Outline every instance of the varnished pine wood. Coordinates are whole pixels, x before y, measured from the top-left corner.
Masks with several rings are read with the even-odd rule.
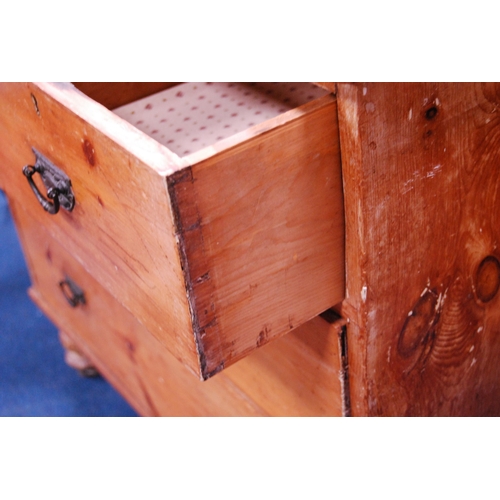
[[[267,124],[268,130],[166,179],[176,215],[176,226],[182,246],[184,267],[199,350],[203,359],[204,377],[209,376],[245,356],[256,348],[286,333],[342,300],[344,296],[344,223],[338,138],[336,101],[328,95],[322,102],[310,106],[308,112],[273,128]]]
[[[202,378],[208,378],[251,352],[303,323],[344,298],[343,218],[336,101],[331,95],[309,103],[188,158],[198,163],[186,167],[186,162],[76,90],[72,85],[32,84],[3,84],[0,95],[6,111],[0,118],[0,134],[11,139],[0,153],[0,157],[11,196],[24,201],[25,208],[123,305],[182,362]],[[41,209],[22,174],[22,166],[33,162],[33,146],[70,176],[77,201],[74,211],[50,216]]]
[[[107,292],[54,240],[14,201],[12,211],[22,240],[33,281],[30,296],[67,336],[62,339],[65,346],[84,354],[142,415],[211,416],[264,416],[268,415],[325,416],[341,415],[341,390],[339,378],[338,325],[331,325],[319,317],[303,325],[290,334],[262,348],[216,377],[204,382],[197,380],[126,310]],[[58,281],[69,275],[84,291],[87,304],[72,308],[68,305],[59,288]]]
[[[4,112],[0,117],[0,136],[12,138],[0,147],[0,164],[7,183],[9,196],[22,201],[24,207],[32,217],[66,248],[117,300],[136,315],[150,331],[166,345],[172,354],[185,363],[195,374],[199,374],[198,357],[193,340],[191,322],[168,197],[162,177],[148,164],[143,163],[127,149],[119,145],[108,135],[109,129],[106,122],[101,124],[102,129],[94,127],[79,114],[91,113],[79,99],[80,94],[69,87],[37,86],[30,84],[5,84],[0,86],[0,98]],[[33,146],[67,174],[71,181],[76,200],[73,212],[62,210],[56,215],[46,213],[33,195],[22,173],[22,166],[34,163]],[[51,91],[62,99],[65,92],[76,99],[72,106],[80,105],[81,111],[73,113],[65,104],[42,90],[42,87]],[[38,113],[35,108],[31,95],[35,96]],[[136,141],[130,148],[142,148]],[[104,114],[113,114],[102,108]]]
[[[98,320],[63,320],[53,312],[62,306],[52,290],[36,279],[32,295],[62,328],[78,325],[74,339],[144,414],[305,414],[340,414],[341,404],[339,374],[348,367],[352,415],[499,415],[500,368],[496,360],[500,347],[500,273],[498,196],[500,148],[500,86],[492,84],[321,84],[338,95],[346,213],[346,299],[338,309],[347,320],[349,366],[342,369],[338,361],[338,325],[326,327],[319,317],[263,347],[204,384],[198,384],[162,346],[88,274],[67,256],[62,258],[104,302],[105,308],[91,311]],[[215,269],[231,269],[233,263],[213,245],[222,237],[245,243],[245,234],[238,236],[237,224],[227,233],[217,226],[225,218],[223,204],[216,197],[232,200],[224,187],[232,181],[233,158],[243,162],[248,172],[254,167],[247,155],[238,158],[239,151],[252,148],[232,138],[185,158],[158,155],[134,146],[137,158],[151,157],[151,169],[165,177],[174,206],[175,226],[190,296],[191,312],[201,316],[200,338],[211,327],[213,345],[205,350],[216,360],[236,352],[223,335],[224,315],[219,315],[220,308],[232,311],[231,298],[237,295],[232,289],[221,298],[218,291],[226,286]],[[77,107],[69,87],[40,87],[90,123],[110,125],[109,136],[124,148],[124,135],[141,137],[82,100]],[[243,133],[245,140],[256,141],[255,159],[267,146],[266,135],[277,132],[268,123]],[[121,336],[111,324],[101,336],[80,326],[101,323],[109,312],[124,320]],[[299,109],[279,118],[280,126],[289,127],[296,118],[306,123],[312,107],[305,113]],[[43,246],[44,235],[37,243],[25,244],[32,269],[45,268],[29,255]],[[158,382],[167,365],[175,383],[165,387]],[[252,178],[242,187],[252,193]],[[213,191],[208,187],[223,183],[223,189]],[[311,104],[321,114],[325,105]],[[175,407],[161,405],[169,398]],[[220,168],[225,175],[210,176]],[[266,328],[256,341],[266,339]],[[254,197],[251,202],[258,208],[260,201]],[[311,134],[312,122],[303,133]],[[198,393],[198,386],[211,388]]]
[[[44,104],[39,103],[39,92],[47,104],[49,112],[55,114],[60,122],[50,123],[52,130],[58,134],[66,127],[74,127],[79,124],[76,130],[80,133],[73,140],[81,140],[80,150],[82,149],[87,160],[91,164],[104,158],[99,157],[94,143],[87,137],[80,135],[87,133],[87,128],[96,137],[103,138],[101,155],[115,148],[138,160],[146,166],[161,175],[168,175],[187,165],[183,160],[170,150],[136,128],[81,92],[70,83],[43,83],[15,84],[18,88],[24,88],[24,92],[17,94],[18,101],[17,106],[23,104],[28,117],[32,118],[29,109],[34,96],[37,103],[37,113],[42,123],[47,126]],[[4,84],[5,92],[12,88],[14,84]],[[37,128],[33,128],[30,133],[34,134]],[[30,95],[26,96],[26,90],[30,90]],[[16,100],[16,95],[8,98]],[[73,141],[68,144],[73,147]],[[7,115],[11,117],[17,115]]]
[[[288,334],[268,344],[223,372],[229,378],[261,407],[273,416],[342,416],[345,412],[343,405],[342,368],[340,363],[339,340],[343,321],[330,324],[320,317],[316,317]]]
[[[500,226],[499,197],[500,175],[500,86],[496,84],[338,84],[339,116],[346,202],[347,296],[343,311],[349,317],[348,335],[353,413],[360,415],[500,415],[500,366],[497,361],[500,350],[500,271],[499,258]]]

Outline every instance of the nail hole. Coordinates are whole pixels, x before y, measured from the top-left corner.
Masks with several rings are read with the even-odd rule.
[[[434,106],[430,108],[425,112],[425,116],[427,120],[431,120],[435,118],[438,112],[438,111],[437,107]]]

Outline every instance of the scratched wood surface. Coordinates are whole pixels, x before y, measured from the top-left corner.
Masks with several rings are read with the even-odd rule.
[[[33,282],[29,295],[64,333],[62,339],[65,347],[82,354],[116,387],[141,415],[192,416],[340,416],[342,412],[342,390],[340,379],[339,333],[341,324],[328,322],[318,317],[276,341],[267,345],[210,380],[203,382],[197,379],[177,360],[72,257],[58,242],[51,238],[35,220],[14,201],[10,199],[12,212],[19,230]],[[68,276],[83,289],[86,303],[75,308],[70,307],[60,290],[59,282]]]
[[[500,208],[500,84],[337,84],[346,209],[347,297],[341,312],[350,320],[348,329],[349,365],[352,411],[355,415],[500,415],[500,293]]]

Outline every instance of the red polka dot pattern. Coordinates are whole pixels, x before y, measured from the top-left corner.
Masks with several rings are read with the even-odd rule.
[[[163,91],[148,97],[115,109],[115,113],[158,141],[180,156],[185,156],[278,115],[327,94],[327,91],[308,83],[187,83]]]

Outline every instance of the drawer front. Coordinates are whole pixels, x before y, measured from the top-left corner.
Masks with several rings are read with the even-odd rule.
[[[29,295],[57,326],[142,415],[211,416],[340,416],[342,412],[338,340],[339,326],[330,324],[318,317],[296,329],[290,334],[260,349],[236,365],[207,381],[201,383],[177,360],[122,306],[56,241],[46,234],[41,226],[16,203],[11,203],[12,212],[22,241],[33,282]],[[60,283],[68,278],[80,288],[84,296],[84,303],[80,301],[74,306],[67,301],[73,296],[65,284],[62,289]]]
[[[0,86],[0,136],[2,140],[0,159],[5,188],[10,198],[21,201],[24,209],[72,254],[87,270],[152,332],[166,344],[173,354],[195,370],[198,362],[194,342],[186,333],[190,331],[190,318],[164,180],[151,168],[120,145],[111,137],[90,124],[88,117],[82,119],[77,113],[33,84],[5,84]],[[22,172],[23,165],[34,165],[35,157],[32,148],[36,149],[70,178],[76,202],[71,212],[62,209],[55,215],[48,214],[39,204]],[[81,99],[89,102],[90,108],[86,111],[99,117],[100,106],[81,95]],[[43,195],[45,190],[38,176],[33,177]],[[136,144],[124,129],[120,131],[132,144]]]
[[[182,159],[70,86],[10,84],[1,87],[0,98],[5,113],[0,118],[0,136],[9,138],[7,147],[0,152],[0,158],[10,196],[23,201],[23,207],[174,355],[205,380],[275,338],[280,337],[344,298],[344,227],[336,101],[329,96],[310,103]],[[42,209],[21,172],[23,166],[34,162],[34,147],[70,177],[76,200],[74,211],[49,215]]]

